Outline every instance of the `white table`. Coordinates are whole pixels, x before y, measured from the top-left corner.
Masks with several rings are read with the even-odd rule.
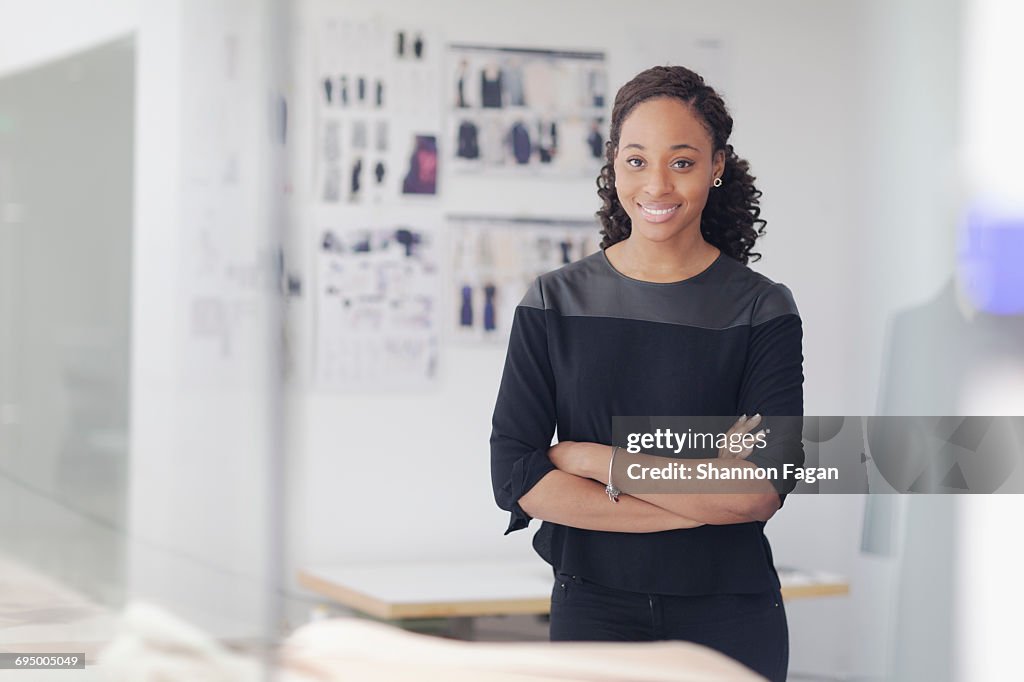
[[[363,613],[385,620],[439,618],[453,619],[453,630],[465,636],[472,631],[472,618],[482,616],[549,613],[553,577],[551,566],[538,559],[514,561],[414,561],[313,567],[299,571],[298,582],[307,589]],[[843,577],[835,574],[779,568],[784,600],[848,594],[850,585]]]

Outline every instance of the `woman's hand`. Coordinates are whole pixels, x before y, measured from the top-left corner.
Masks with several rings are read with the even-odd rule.
[[[751,417],[744,415],[734,424],[726,434],[726,444],[719,449],[718,458],[723,459],[745,459],[753,452],[755,440],[747,437],[744,442],[750,443],[749,447],[738,448],[735,444],[731,450],[730,445],[735,443],[744,435],[748,434],[761,423],[761,417],[758,413]],[[768,433],[768,429],[758,432],[755,436]]]

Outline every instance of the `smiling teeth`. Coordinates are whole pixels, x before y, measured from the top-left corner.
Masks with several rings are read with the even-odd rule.
[[[669,209],[658,210],[649,208],[641,205],[644,211],[649,213],[653,215],[665,215],[674,211],[679,207],[677,206],[673,207]]]

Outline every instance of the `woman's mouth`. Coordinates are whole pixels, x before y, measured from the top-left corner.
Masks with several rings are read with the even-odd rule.
[[[646,221],[652,223],[658,223],[663,222],[671,218],[681,205],[679,204],[646,204],[637,203]]]

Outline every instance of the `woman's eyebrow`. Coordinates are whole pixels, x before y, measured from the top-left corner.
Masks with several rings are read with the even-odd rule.
[[[687,144],[681,144],[673,145],[668,148],[672,151],[686,148],[691,149],[698,153],[701,151],[694,146]],[[624,146],[624,148],[636,148],[641,150],[645,150],[645,147],[636,143],[632,143]]]

